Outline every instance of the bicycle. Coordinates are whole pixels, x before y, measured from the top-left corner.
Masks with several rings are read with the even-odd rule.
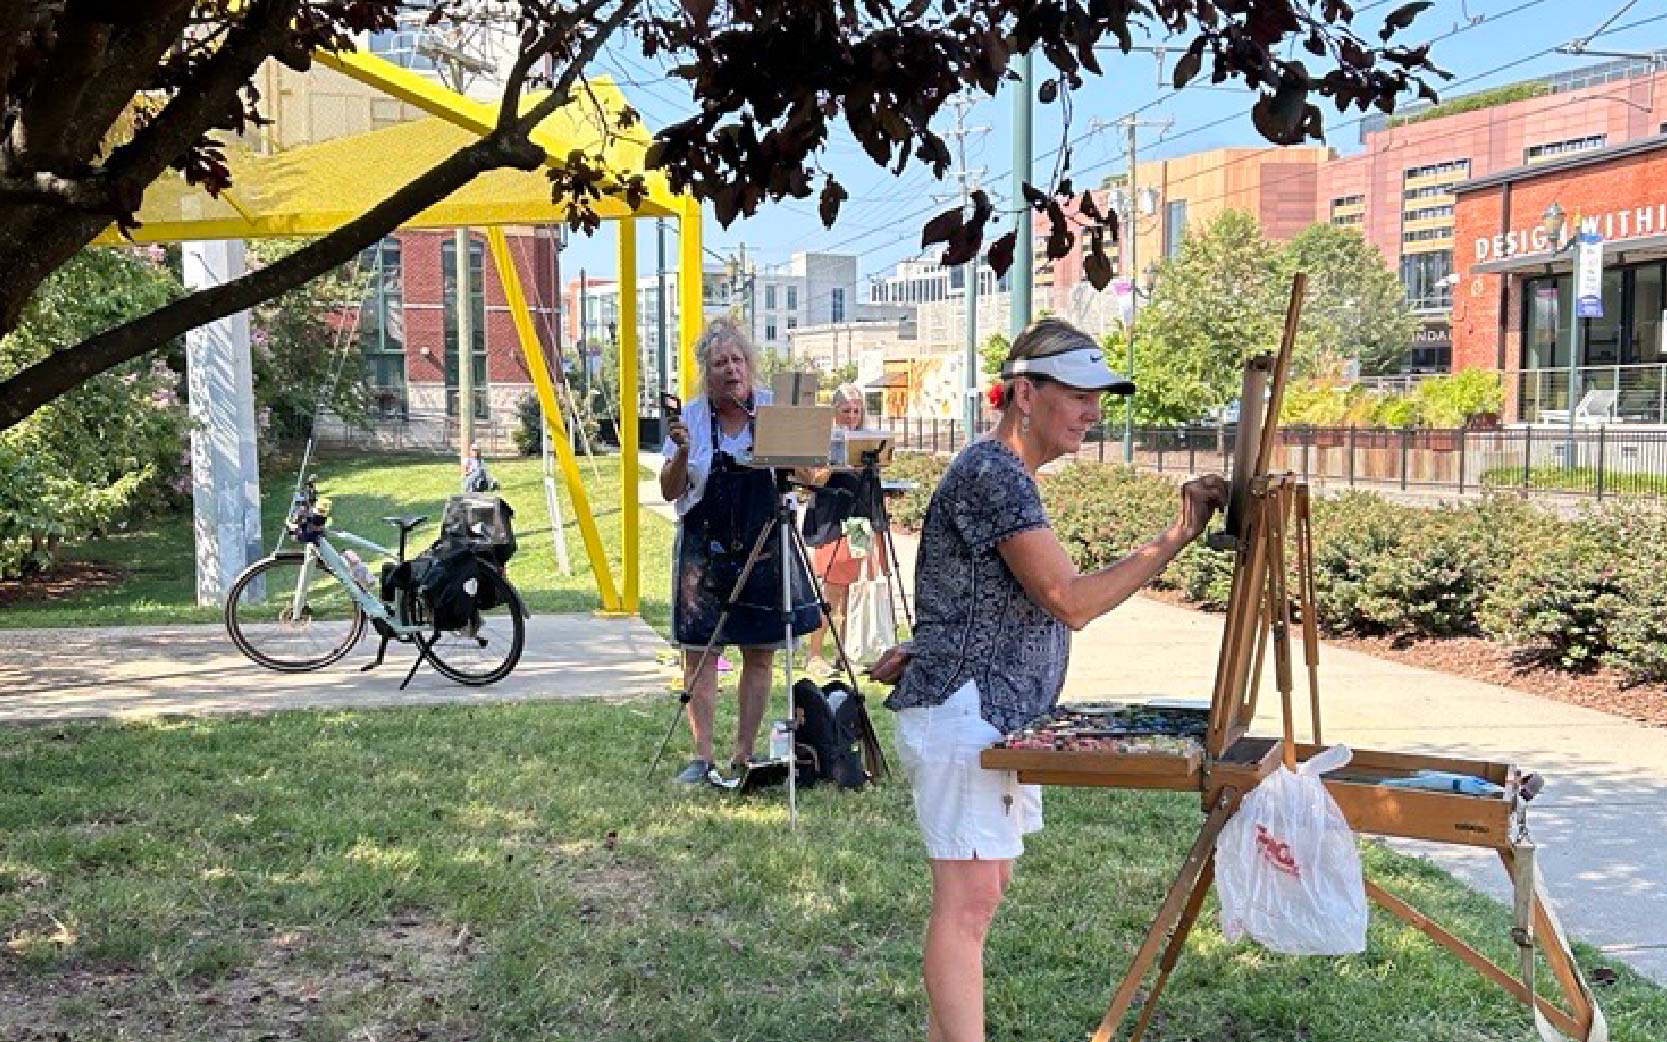
[[[300,549],[280,549],[245,569],[232,584],[226,600],[225,621],[233,645],[257,664],[276,671],[294,673],[316,670],[340,660],[360,642],[368,622],[382,638],[374,660],[361,669],[366,672],[382,663],[389,642],[414,643],[420,652],[401,686],[402,691],[424,660],[449,679],[470,686],[486,686],[507,676],[518,663],[524,646],[526,610],[499,562],[487,551],[471,548],[477,565],[475,581],[492,584],[492,590],[472,590],[477,606],[464,626],[447,630],[435,626],[418,588],[422,577],[413,566],[434,561],[422,555],[408,561],[405,555],[409,533],[429,520],[427,515],[383,517],[400,532],[397,551],[339,528],[328,533],[329,507],[309,478],[294,500],[284,530]],[[386,558],[379,587],[373,591],[370,573],[361,563],[359,574],[332,543],[332,537]],[[466,536],[484,536],[473,529]]]

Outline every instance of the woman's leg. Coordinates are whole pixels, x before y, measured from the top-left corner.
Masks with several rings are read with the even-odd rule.
[[[722,647],[714,647],[697,677],[695,671],[702,658],[702,650],[685,650],[683,654],[685,681],[685,688],[690,697],[687,707],[687,715],[694,746],[694,757],[713,763],[713,723],[715,708],[717,676],[716,666]]]
[[[752,758],[759,729],[768,704],[772,682],[773,650],[746,648],[742,650],[742,670],[738,685],[739,707],[738,724],[734,758],[744,763]]]
[[[824,582],[823,591],[830,609],[817,630],[812,633],[809,639],[809,649],[810,661],[821,659],[824,639],[828,632],[833,619],[837,617],[843,634],[844,620],[849,590],[849,585],[830,582]]]
[[[928,1042],[984,1042],[983,949],[987,933],[1011,876],[1011,860],[931,860],[933,888],[931,910],[925,935],[923,973],[930,1005]]]

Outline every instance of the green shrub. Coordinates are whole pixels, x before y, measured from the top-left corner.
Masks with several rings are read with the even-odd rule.
[[[950,458],[929,453],[897,452],[883,474],[887,481],[913,481],[917,486],[914,490],[888,501],[888,511],[892,522],[902,529],[912,531],[921,528],[930,498],[948,465]]]
[[[1465,370],[1433,378],[1419,384],[1413,396],[1422,422],[1429,427],[1446,429],[1463,427],[1476,417],[1499,413],[1503,407],[1504,392],[1501,374],[1491,370]]]
[[[542,451],[543,421],[542,409],[536,396],[531,394],[526,394],[518,402],[516,408],[517,425],[512,433],[512,440],[518,453],[522,456],[530,457],[540,455]]]
[[[1486,597],[1478,617],[1484,632],[1497,639],[1540,649],[1548,657],[1569,669],[1588,669],[1615,653],[1609,626],[1621,604],[1621,587],[1612,549],[1591,532],[1572,532],[1568,538],[1546,547],[1539,553],[1521,555]]]
[[[1088,462],[1074,462],[1057,472],[1043,477],[1040,487],[1054,531],[1080,570],[1092,570],[1107,567],[1139,545],[1151,539],[1174,519],[1179,502],[1175,484],[1125,467],[1111,467]]]
[[[1190,545],[1179,554],[1171,567],[1157,582],[1179,590],[1186,599],[1208,610],[1223,611],[1227,608],[1230,596],[1235,557],[1232,553],[1211,550],[1201,540]]]
[[[1390,568],[1393,556],[1403,548],[1409,528],[1405,508],[1395,506],[1369,493],[1349,492],[1335,499],[1315,501],[1313,523],[1314,572],[1319,623],[1331,632],[1385,632],[1392,628],[1383,619],[1380,573]]]

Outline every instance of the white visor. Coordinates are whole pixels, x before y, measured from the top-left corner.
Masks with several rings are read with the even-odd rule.
[[[1105,353],[1097,347],[1083,347],[1045,356],[1013,360],[1006,363],[1001,372],[1003,378],[1026,376],[1045,377],[1074,388],[1085,390],[1098,390],[1118,394],[1134,393],[1135,386],[1130,379],[1110,369],[1105,360]]]

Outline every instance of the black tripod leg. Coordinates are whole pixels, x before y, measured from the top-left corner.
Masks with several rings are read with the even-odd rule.
[[[678,693],[678,709],[673,716],[664,736],[649,766],[644,780],[651,780],[676,730],[678,722],[683,718],[684,709],[691,699],[689,692],[685,690]]]
[[[386,649],[390,639],[389,637],[384,635],[380,637],[379,645],[372,661],[364,666],[360,667],[361,672],[367,672],[382,665],[384,661]]]
[[[883,495],[879,500],[884,535],[883,539],[890,564],[890,577],[888,581],[895,583],[896,601],[902,604],[905,618],[912,634],[914,626],[914,619],[906,593],[904,582],[895,543],[891,536],[891,523]],[[893,621],[895,626],[895,614]]]
[[[728,619],[767,544],[767,539],[774,526],[773,520],[765,528],[751,550],[736,581],[721,610],[711,637],[704,647],[692,675],[698,678],[710,659],[714,648],[718,646]],[[688,689],[688,671],[685,669],[685,690],[679,692],[679,699],[665,737],[650,764],[645,780],[651,778],[692,697]],[[674,597],[679,594],[674,589]]]

